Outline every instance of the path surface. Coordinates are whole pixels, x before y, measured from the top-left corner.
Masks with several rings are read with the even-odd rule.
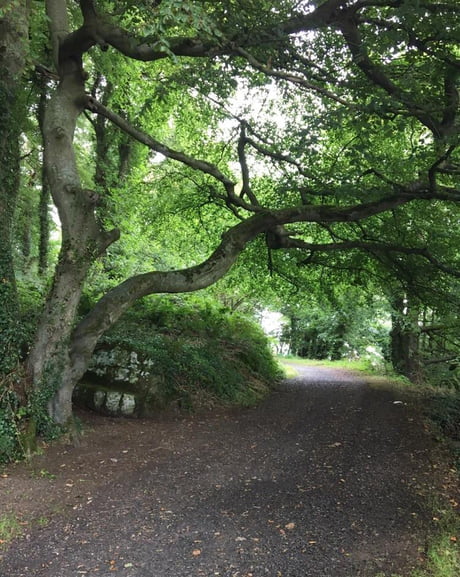
[[[36,504],[44,519],[27,527],[26,535],[0,556],[1,577],[77,577],[81,576],[170,577],[367,577],[399,571],[404,576],[420,559],[430,515],[424,494],[430,483],[430,441],[410,406],[397,403],[392,392],[370,387],[352,375],[328,369],[302,368],[300,376],[287,382],[258,408],[207,416],[154,422],[124,421],[124,438],[116,421],[96,419],[85,446],[75,449],[64,447],[50,450],[35,466],[34,491],[27,505],[27,473],[19,466],[0,481],[6,505],[16,489],[30,510]],[[52,503],[54,514],[48,514]]]

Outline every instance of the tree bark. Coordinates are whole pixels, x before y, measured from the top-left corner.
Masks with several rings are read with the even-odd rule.
[[[409,302],[408,299],[401,296],[393,300],[392,328],[390,332],[391,346],[391,357],[393,368],[399,373],[405,376],[413,382],[418,383],[423,381],[423,370],[419,348],[420,330],[418,324],[418,309]]]
[[[25,103],[22,93],[22,77],[28,45],[28,4],[26,0],[21,0],[7,7],[5,2],[0,2],[1,13],[0,24],[0,155],[1,162],[0,175],[0,287],[0,346],[1,350],[0,363],[0,372],[5,374],[11,371],[18,360],[20,344],[19,312],[12,254],[12,224],[19,187],[20,161],[19,141],[22,121],[25,117]]]
[[[75,382],[69,355],[69,344],[84,281],[92,263],[119,234],[115,231],[107,234],[97,222],[94,211],[94,194],[82,188],[76,163],[73,141],[77,121],[85,106],[84,74],[81,63],[81,53],[63,49],[67,28],[66,5],[59,0],[48,0],[47,4],[52,42],[55,51],[56,67],[60,75],[60,81],[47,106],[43,123],[45,168],[51,195],[59,213],[62,230],[62,243],[53,283],[27,363],[29,373],[35,388],[49,399],[48,409],[51,417],[56,423],[65,423],[71,416],[71,395]]]
[[[41,186],[39,202],[39,246],[38,269],[39,275],[43,276],[46,272],[48,267],[49,245],[50,221],[49,209],[50,197],[50,193],[46,173],[45,163],[42,163],[41,174]],[[39,84],[40,95],[37,114],[39,127],[43,143],[44,137],[44,119],[48,89],[46,80],[40,77]]]

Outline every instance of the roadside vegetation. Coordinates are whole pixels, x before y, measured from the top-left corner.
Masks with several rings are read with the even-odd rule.
[[[203,404],[209,407],[216,405],[230,405],[249,406],[260,400],[275,386],[282,373],[270,351],[268,339],[254,319],[227,309],[210,300],[184,297],[147,299],[136,304],[101,340],[100,345],[109,347],[118,345],[146,356],[151,360],[157,374],[164,376],[162,395],[164,408],[174,402],[184,410],[197,410]]]
[[[268,339],[257,322],[247,314],[232,311],[209,297],[151,297],[138,302],[100,340],[99,346],[109,350],[116,346],[148,358],[162,385],[156,393],[158,410],[167,410],[172,407],[184,412],[234,405],[249,406],[259,401],[270,392],[282,376],[282,372],[270,349]],[[15,391],[10,388],[10,402],[5,391],[3,398],[3,413],[0,412],[0,462],[14,460],[30,454],[29,424],[33,407],[21,410],[15,400]],[[41,427],[38,432],[48,437],[53,436],[46,420],[34,422],[34,427]],[[89,302],[84,299],[80,313],[84,314]],[[28,318],[35,318],[32,309]],[[36,428],[30,433],[36,434]]]

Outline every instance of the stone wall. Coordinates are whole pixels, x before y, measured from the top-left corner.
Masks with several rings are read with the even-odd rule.
[[[75,404],[86,407],[101,413],[114,416],[142,417],[154,414],[165,405],[164,391],[164,376],[156,373],[154,363],[151,359],[132,350],[128,350],[119,346],[110,347],[104,345],[95,350],[89,370],[74,391],[74,400]]]

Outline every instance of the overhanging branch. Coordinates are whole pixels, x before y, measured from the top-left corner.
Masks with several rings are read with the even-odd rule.
[[[92,96],[88,96],[87,109],[104,116],[124,132],[139,142],[143,144],[152,150],[161,154],[165,157],[174,160],[202,173],[210,176],[222,184],[228,196],[221,198],[231,204],[252,212],[256,212],[261,209],[256,205],[245,201],[237,195],[235,188],[235,183],[228,177],[215,165],[206,161],[195,158],[181,151],[175,150],[160,142],[141,130],[137,128],[124,118],[112,111],[96,100]]]
[[[312,83],[300,75],[278,71],[260,62],[246,50],[240,47],[236,48],[236,52],[246,59],[252,67],[269,77],[276,78],[315,92],[348,108],[357,110],[360,108],[349,101],[342,98],[331,91],[321,86]]]
[[[338,251],[361,250],[373,253],[389,253],[393,252],[408,255],[418,255],[429,261],[434,267],[453,277],[460,278],[460,271],[452,267],[447,266],[431,255],[427,248],[409,247],[393,244],[358,241],[350,241],[326,243],[309,243],[305,242],[300,239],[296,239],[289,237],[285,237],[283,248],[295,248],[310,251],[310,255],[317,252],[331,252]],[[306,260],[298,264],[309,264],[311,259],[307,258]]]
[[[186,269],[169,271],[155,271],[137,275],[128,279],[107,293],[77,327],[72,338],[72,356],[76,362],[84,362],[100,336],[138,299],[149,294],[192,292],[209,286],[224,276],[235,262],[248,243],[260,234],[286,224],[296,222],[347,222],[361,220],[414,200],[407,196],[394,196],[370,203],[346,207],[335,207],[304,205],[276,211],[266,211],[255,214],[246,220],[231,227],[223,236],[219,245],[209,258],[200,264]]]

